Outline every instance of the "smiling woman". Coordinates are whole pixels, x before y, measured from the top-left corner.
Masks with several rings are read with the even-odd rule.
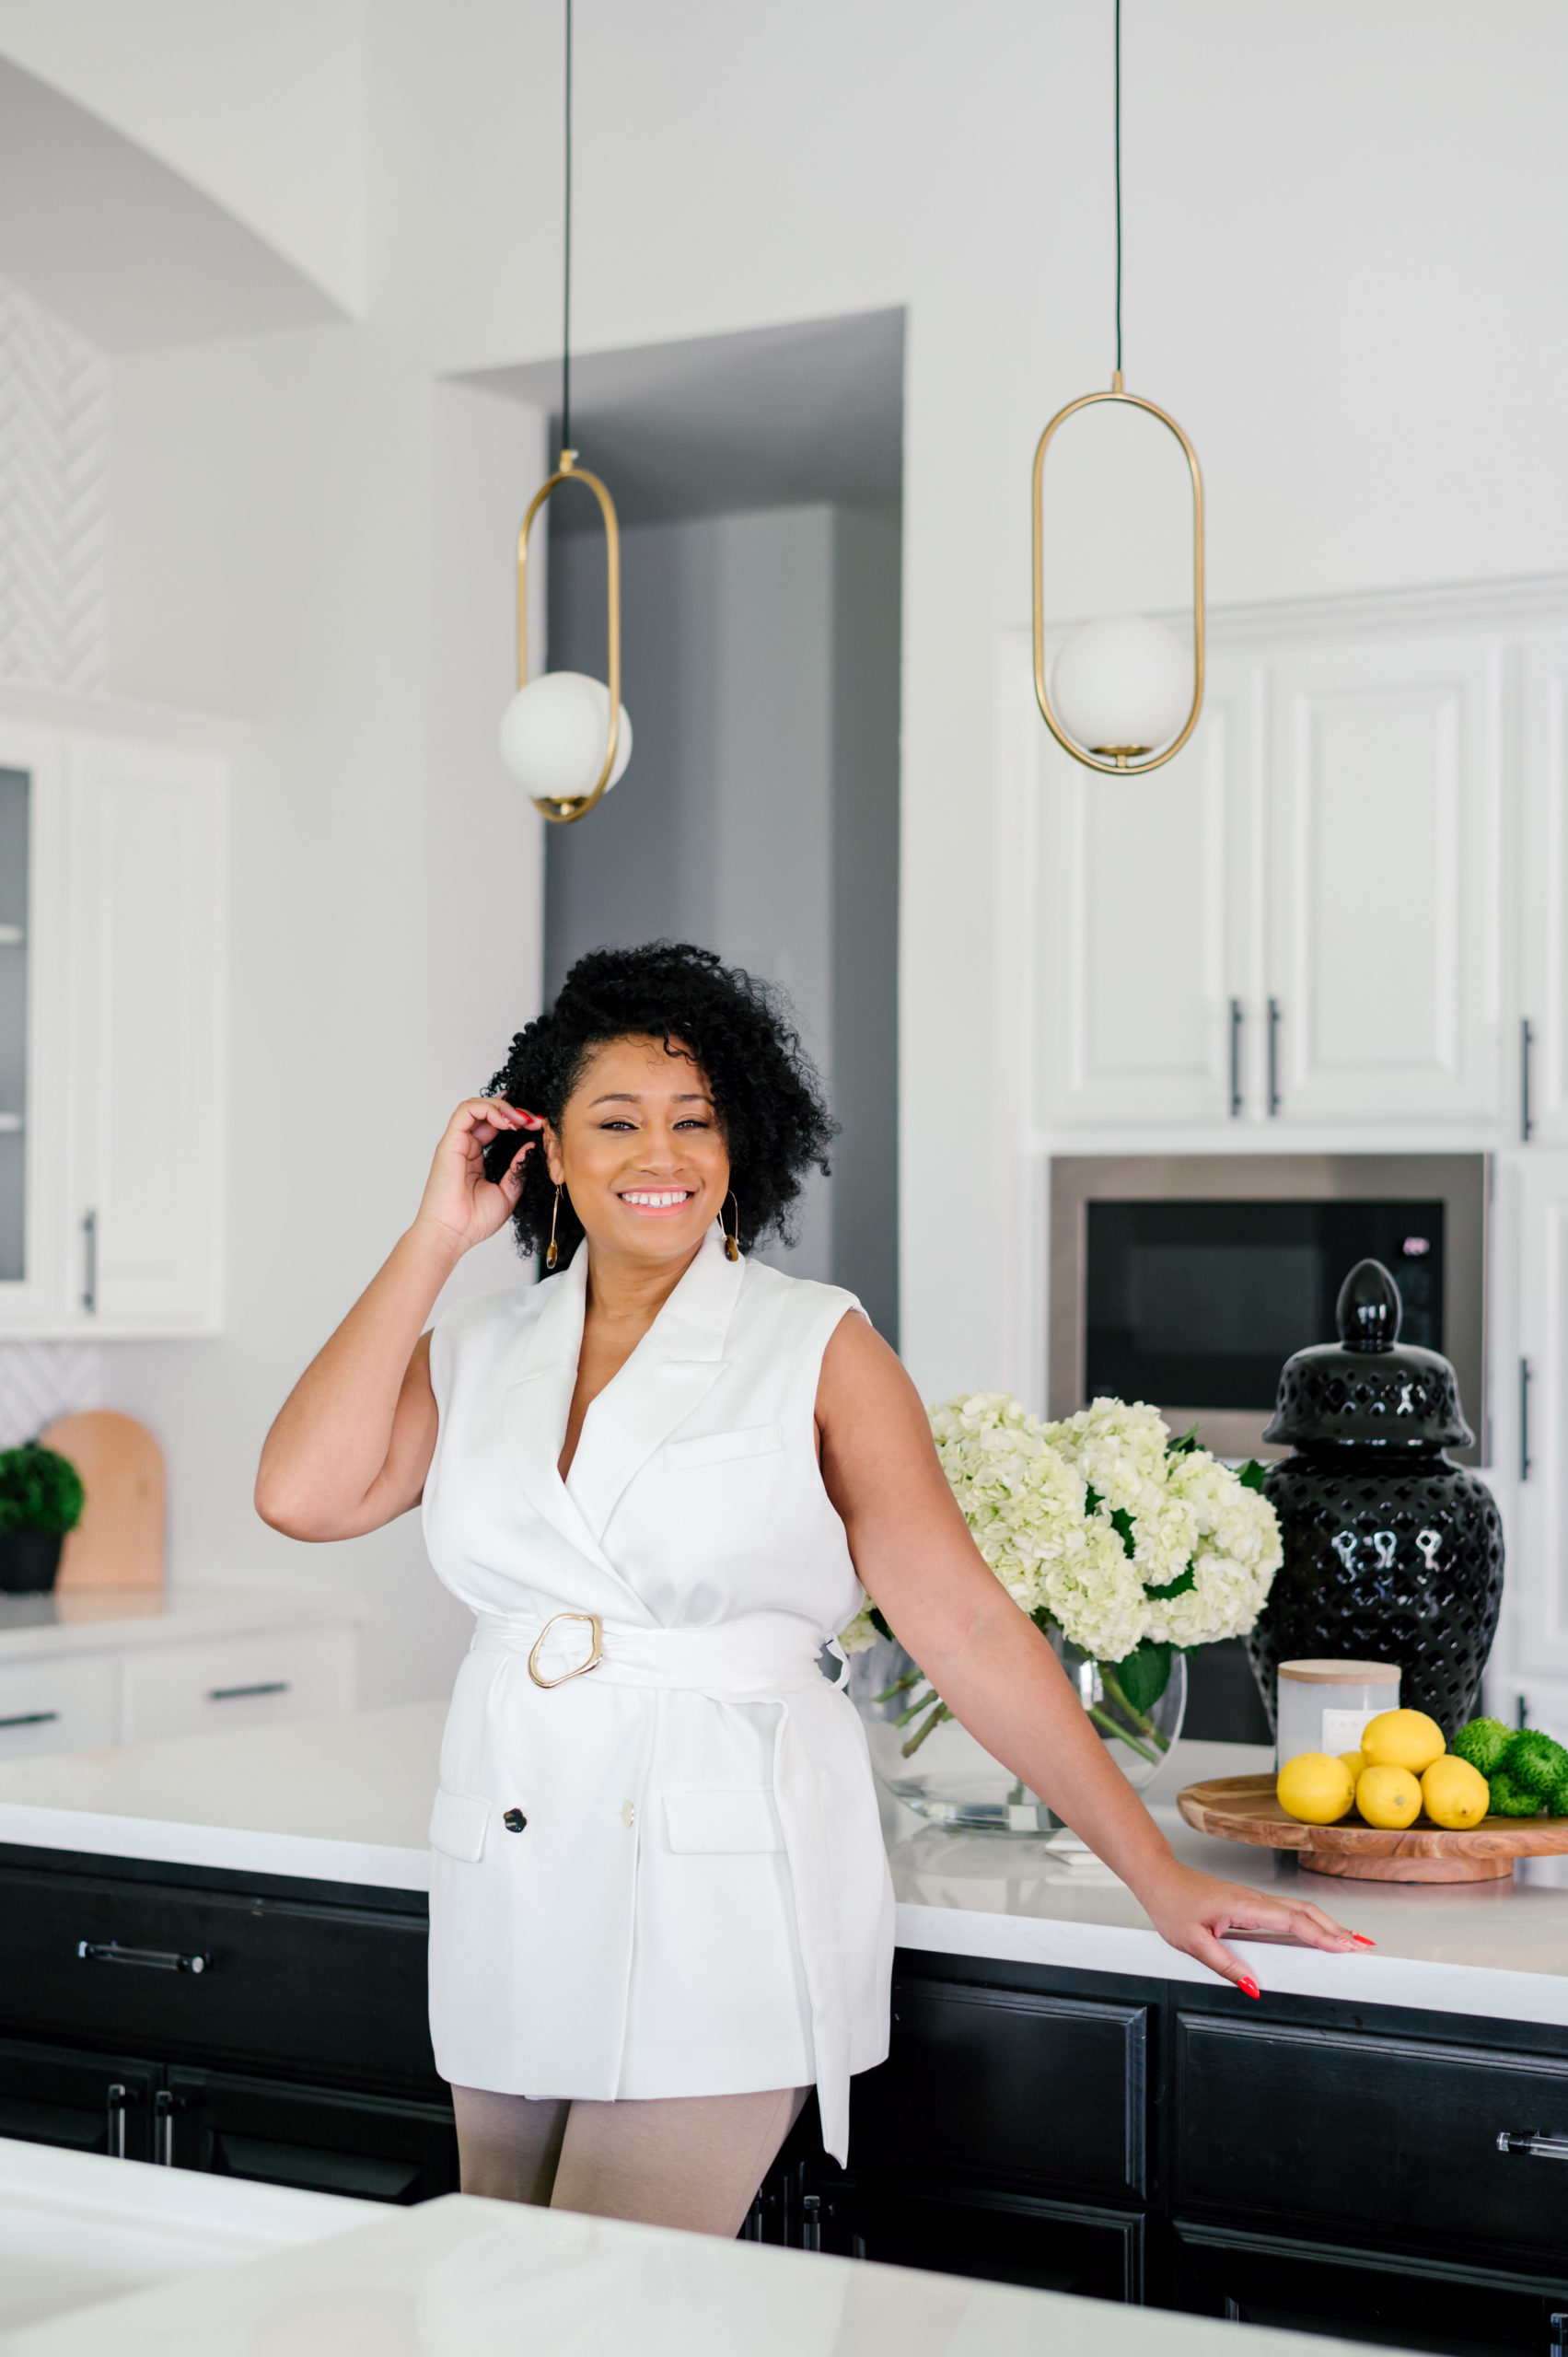
[[[264,1450],[256,1499],[265,1518],[299,1538],[342,1538],[422,1504],[431,1564],[478,1620],[452,1699],[431,1827],[431,2024],[437,2065],[453,2085],[465,2190],[732,2235],[814,2081],[827,2150],[847,2159],[851,2080],[888,2052],[893,1908],[863,1723],[819,1658],[870,1596],[958,1720],[1115,1868],[1169,1942],[1256,1997],[1224,1933],[1254,1927],[1341,1951],[1353,1941],[1318,1910],[1213,1880],[1180,1865],[1096,1735],[1048,1643],[981,1558],[936,1457],[918,1394],[849,1293],[772,1270],[740,1248],[786,1223],[832,1132],[818,1083],[774,995],[704,950],[662,943],[580,959],[552,1008],[517,1035],[492,1094],[459,1105],[438,1145],[417,1219],[285,1402]],[[511,1217],[525,1252],[555,1237],[560,1273],[457,1304],[421,1331],[457,1260]]]

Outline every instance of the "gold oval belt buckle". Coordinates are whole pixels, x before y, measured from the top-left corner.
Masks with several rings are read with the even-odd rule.
[[[552,1689],[587,1673],[599,1666],[603,1658],[601,1620],[598,1615],[570,1610],[555,1613],[542,1629],[528,1657],[528,1671],[532,1681],[540,1689]],[[591,1631],[590,1650],[587,1659],[553,1678],[542,1675],[538,1666],[539,1654],[552,1630],[562,1621],[584,1622]]]

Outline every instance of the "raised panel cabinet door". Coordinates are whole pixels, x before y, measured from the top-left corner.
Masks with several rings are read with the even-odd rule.
[[[176,2067],[169,2069],[161,2120],[154,2129],[163,2146],[156,2155],[181,2167],[404,2206],[459,2189],[455,2124],[449,2102],[410,2101],[231,2073]]]
[[[1145,2190],[1148,2014],[1141,2005],[1033,1993],[912,1977],[893,1982],[890,2059],[854,2080],[851,2141],[858,2161],[909,2166],[912,2156],[931,2155],[948,2172],[972,2174],[993,2184],[1030,2181],[1058,2185],[1076,2196],[1140,2196]]]
[[[1171,763],[1146,778],[1109,778],[1072,761],[1040,726],[1035,749],[1039,781],[1037,917],[1040,997],[1036,1011],[1045,1124],[1212,1123],[1259,1113],[1259,1010],[1251,982],[1254,900],[1251,857],[1257,714],[1254,668],[1218,664],[1210,680],[1202,716],[1192,741]]]
[[[1515,1666],[1524,1674],[1568,1674],[1568,1154],[1519,1155],[1510,1174],[1516,1218],[1517,1361],[1500,1387],[1510,1401],[1513,1443],[1498,1469],[1516,1478],[1514,1526],[1505,1605]],[[1562,2194],[1568,2206],[1567,2166]]]
[[[160,2075],[153,2064],[142,2060],[6,2038],[0,2040],[0,2137],[143,2162],[152,2158],[153,2096]]]
[[[1501,1101],[1499,944],[1502,838],[1501,645],[1480,638],[1366,642],[1298,651],[1271,661],[1269,1042],[1275,1120],[1284,1123],[1495,1119]]]
[[[1144,2222],[1141,2213],[1113,2212],[1085,2205],[958,2188],[941,2182],[939,2154],[932,2153],[937,2167],[931,2176],[804,2167],[795,2204],[796,2240],[807,2248],[944,2275],[966,2276],[1122,2303],[1139,2303],[1143,2297]],[[945,2295],[935,2284],[924,2294],[919,2310],[927,2326]]]
[[[104,1333],[210,1333],[219,1327],[226,1025],[222,941],[225,763],[209,753],[78,738],[71,747],[69,802],[72,1123],[69,1196],[78,1248],[77,1324]]]
[[[1521,883],[1521,942],[1517,1132],[1523,1143],[1550,1147],[1568,1145],[1568,631],[1530,636],[1522,646],[1520,734],[1523,791]]]

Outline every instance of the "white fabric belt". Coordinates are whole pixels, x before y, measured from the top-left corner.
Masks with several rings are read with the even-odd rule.
[[[849,2017],[827,1829],[814,1762],[792,1713],[789,1697],[826,1687],[817,1660],[824,1641],[807,1622],[783,1613],[755,1613],[706,1627],[651,1627],[609,1621],[598,1622],[601,1657],[587,1668],[596,1636],[587,1615],[559,1614],[544,1623],[489,1613],[480,1616],[472,1650],[528,1656],[536,1680],[599,1681],[619,1686],[695,1690],[719,1701],[774,1702],[780,1711],[774,1735],[772,1787],[791,1875],[797,1933],[811,2007],[818,2094],[825,2147],[843,2166],[847,2162],[849,2113]],[[539,1696],[540,1709],[550,1708],[549,1691]]]

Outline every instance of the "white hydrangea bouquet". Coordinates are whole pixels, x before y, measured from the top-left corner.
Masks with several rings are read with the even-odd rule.
[[[1147,1714],[1167,1687],[1176,1653],[1249,1631],[1266,1598],[1282,1557],[1274,1510],[1261,1493],[1262,1469],[1254,1462],[1232,1471],[1188,1434],[1175,1439],[1155,1407],[1102,1398],[1063,1422],[1043,1423],[1005,1393],[981,1393],[952,1399],[929,1411],[939,1457],[981,1554],[1009,1594],[1047,1633],[1055,1631],[1096,1665],[1101,1701],[1088,1706],[1101,1734],[1156,1761],[1168,1745]],[[906,1759],[951,1713],[918,1668],[878,1700],[912,1693],[897,1724],[919,1723],[901,1747]],[[840,1639],[847,1651],[858,1651],[892,1633],[869,1604]]]

